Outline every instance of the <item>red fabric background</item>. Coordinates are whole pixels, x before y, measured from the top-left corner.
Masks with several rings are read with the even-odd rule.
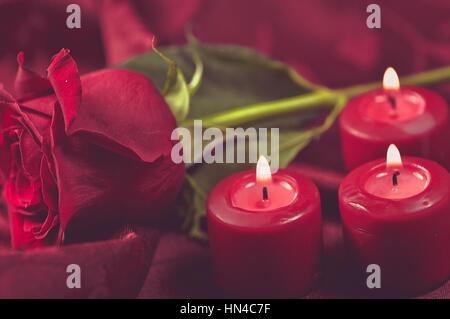
[[[449,0],[377,1],[382,9],[382,30],[371,30],[366,27],[366,6],[374,1],[304,0],[193,0],[103,1],[100,7],[97,1],[78,1],[82,8],[83,20],[81,30],[70,31],[62,27],[66,18],[65,7],[71,1],[18,1],[2,0],[0,5],[0,81],[10,88],[16,68],[15,57],[19,50],[25,50],[34,65],[41,70],[47,65],[48,58],[62,47],[69,47],[84,72],[123,60],[150,47],[148,40],[155,34],[160,45],[183,42],[184,27],[189,23],[200,40],[210,42],[233,43],[249,46],[292,65],[311,80],[335,87],[380,80],[386,65],[393,65],[401,75],[450,64],[450,4]],[[188,239],[185,235],[169,231],[162,234],[156,249],[139,249],[124,238],[111,241],[117,252],[113,261],[100,254],[95,259],[98,265],[111,261],[120,266],[130,256],[122,251],[136,250],[144,255],[136,258],[138,271],[147,273],[145,281],[141,276],[131,277],[126,296],[133,297],[140,289],[139,298],[169,298],[222,297],[212,278],[207,245]],[[336,188],[340,178],[341,165],[336,128],[334,128],[298,156],[301,163],[314,163],[315,167],[307,166],[296,167],[313,177],[321,188],[324,207],[324,257],[319,282],[306,298],[331,298],[364,297],[348,282],[346,274],[348,270],[342,245],[341,229],[336,210]],[[3,212],[0,216],[0,282],[19,282],[24,273],[1,271],[19,258],[8,250],[8,225]],[[420,296],[424,298],[450,298],[450,281],[446,284]],[[53,252],[64,262],[72,257],[65,248]],[[95,242],[75,249],[81,258],[84,251],[96,250]],[[435,88],[450,101],[450,84]],[[150,236],[144,241],[154,248],[158,242],[157,236]],[[0,283],[0,296],[14,295],[15,291],[7,290]],[[39,274],[50,281],[60,280],[46,272]],[[112,272],[117,278],[129,274],[120,272],[120,268]],[[109,287],[110,297],[118,296],[113,291],[118,287]],[[111,19],[124,21],[119,24],[111,23]],[[102,284],[98,283],[98,289],[103,289]],[[96,296],[86,292],[85,296]]]

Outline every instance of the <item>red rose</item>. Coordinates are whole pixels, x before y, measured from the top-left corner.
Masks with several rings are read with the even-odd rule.
[[[0,137],[0,166],[5,180],[4,191],[10,218],[13,248],[37,247],[55,243],[64,243],[96,239],[106,236],[118,226],[128,223],[151,221],[166,210],[175,197],[183,179],[184,167],[172,162],[170,156],[172,144],[170,137],[176,123],[162,96],[147,78],[132,71],[116,69],[104,69],[79,77],[76,63],[64,48],[54,57],[48,69],[48,79],[42,78],[25,68],[23,54],[18,55],[19,69],[16,80],[17,99],[0,88],[0,116],[2,133]]]

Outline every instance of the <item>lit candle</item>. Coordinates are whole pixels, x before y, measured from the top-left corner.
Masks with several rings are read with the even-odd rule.
[[[386,71],[383,78],[383,88],[369,92],[351,100],[344,109],[340,117],[341,142],[345,166],[350,170],[364,163],[382,157],[389,143],[394,143],[401,148],[404,154],[432,159],[450,169],[450,126],[448,106],[442,97],[426,89],[414,87],[401,87],[398,77],[394,69],[390,67]]]
[[[306,293],[313,283],[319,262],[321,247],[321,218],[319,193],[315,185],[309,180],[294,171],[283,168],[272,175],[267,160],[262,156],[258,161],[256,171],[244,171],[228,177],[215,186],[209,195],[207,203],[208,233],[215,274],[219,285],[229,296],[240,297],[299,297]]]
[[[429,183],[430,177],[428,171],[421,167],[416,165],[403,165],[398,148],[392,144],[388,147],[386,165],[379,166],[367,179],[364,186],[368,193],[372,194],[379,197],[389,199],[399,199],[411,197],[425,190]]]
[[[414,295],[431,289],[447,280],[450,274],[450,176],[447,170],[435,162],[415,157],[401,157],[396,145],[392,145],[388,147],[387,160],[376,160],[363,165],[352,171],[343,181],[339,190],[339,203],[346,243],[349,253],[359,275],[367,277],[366,269],[369,264],[378,264],[381,268],[381,293],[389,294]],[[365,280],[361,280],[361,284],[365,285]]]
[[[262,155],[257,163],[256,174],[256,180],[254,174],[248,174],[233,185],[230,194],[230,198],[232,206],[248,211],[255,212],[261,212],[283,208],[292,204],[297,198],[298,194],[296,181],[286,174],[277,174],[272,177],[270,167],[266,158]]]

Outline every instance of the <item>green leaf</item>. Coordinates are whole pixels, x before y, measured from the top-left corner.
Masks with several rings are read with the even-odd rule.
[[[190,102],[191,97],[199,87],[201,83],[203,71],[203,65],[197,50],[197,45],[195,41],[187,50],[189,50],[194,64],[194,72],[191,81],[188,83],[183,72],[178,65],[176,61],[172,59],[163,52],[155,48],[153,53],[140,57],[135,58],[128,61],[123,66],[143,72],[155,81],[175,117],[178,122],[182,122],[187,116],[189,112]],[[154,66],[157,71],[144,71],[143,65],[148,66]],[[163,78],[161,72],[162,71],[165,73]]]
[[[300,75],[283,63],[272,60],[250,49],[231,45],[202,45],[197,43],[193,45],[159,48],[164,57],[171,60],[183,74],[185,78],[191,78],[190,87],[198,90],[191,99],[190,107],[187,119],[198,119],[210,114],[254,103],[274,100],[311,92],[319,87],[303,79]],[[164,86],[167,76],[167,60],[162,59],[156,51],[135,57],[121,66],[141,72],[150,77],[163,93]],[[203,73],[202,83],[199,87],[197,79],[201,69]],[[191,53],[194,47],[196,54]]]

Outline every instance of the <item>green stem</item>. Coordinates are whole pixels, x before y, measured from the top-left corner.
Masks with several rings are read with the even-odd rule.
[[[248,105],[217,113],[202,118],[204,127],[230,127],[237,126],[255,121],[306,110],[316,109],[321,106],[330,108],[340,99],[344,97],[347,99],[381,86],[380,82],[366,84],[353,86],[341,89],[320,89],[307,94],[287,98]],[[401,84],[424,86],[432,85],[450,80],[450,66],[414,74],[401,79]],[[192,125],[192,121],[189,120],[182,123],[181,126],[187,127]]]
[[[336,100],[336,94],[330,91],[322,90],[307,94],[278,100],[259,103],[233,109],[229,111],[213,114],[202,119],[204,127],[230,127],[238,125],[242,123],[247,123],[264,118],[278,116],[296,111],[304,111],[314,109],[318,106],[323,106],[325,107]]]

